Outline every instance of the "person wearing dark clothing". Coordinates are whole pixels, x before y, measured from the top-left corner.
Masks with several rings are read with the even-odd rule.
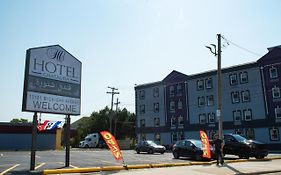
[[[223,157],[223,147],[224,145],[223,140],[219,139],[218,135],[215,135],[215,138],[213,146],[215,151],[215,157],[217,161],[217,165],[219,165],[219,162],[222,166],[224,162]]]

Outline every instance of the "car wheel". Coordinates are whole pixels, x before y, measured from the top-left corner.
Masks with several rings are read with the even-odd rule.
[[[89,144],[88,146],[86,143],[85,148],[89,148]]]
[[[163,152],[160,153],[163,154],[164,154],[164,150]]]
[[[199,155],[195,155],[195,157],[194,157],[196,161],[201,160],[201,156]]]
[[[140,154],[140,150],[138,149],[136,149],[137,154]]]
[[[174,158],[177,159],[179,158],[179,154],[175,151],[173,153]]]
[[[148,152],[149,154],[153,154],[154,153],[153,149],[149,149]]]

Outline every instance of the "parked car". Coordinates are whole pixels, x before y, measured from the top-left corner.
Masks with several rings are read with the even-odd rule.
[[[157,153],[155,152],[159,153],[164,154],[164,153],[166,150],[167,149],[163,146],[158,144],[153,141],[149,140],[143,140],[145,141],[140,141],[137,145],[135,149],[138,154],[141,152],[146,152],[150,154]]]
[[[203,155],[202,144],[201,140],[190,139],[187,139],[178,141],[173,145],[173,149],[172,150],[174,158],[177,159],[180,157],[189,157],[196,160],[206,159],[208,158],[203,158],[202,155]],[[215,157],[214,156],[213,147],[210,145],[211,154],[211,158]]]
[[[239,156],[239,158],[244,158],[249,159],[249,157],[254,157],[258,159],[261,159],[267,156],[268,155],[268,151],[266,146],[267,145],[263,143],[255,140],[248,140],[242,136],[237,134],[225,134],[224,137],[225,144],[224,149],[224,154],[228,154],[235,155]]]

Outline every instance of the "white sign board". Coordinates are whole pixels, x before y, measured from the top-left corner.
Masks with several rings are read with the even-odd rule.
[[[41,112],[59,114],[80,115],[81,93],[81,69],[82,65],[81,62],[65,50],[59,45],[50,46],[35,48],[27,49],[26,60],[24,90],[22,107],[22,111]]]

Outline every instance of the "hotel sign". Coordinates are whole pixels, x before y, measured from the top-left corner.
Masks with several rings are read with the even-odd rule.
[[[60,114],[76,115],[80,115],[81,95],[81,69],[82,65],[81,62],[65,50],[59,45],[50,46],[35,48],[31,48],[27,50],[26,55],[25,76],[23,98],[22,111],[36,112]]]

